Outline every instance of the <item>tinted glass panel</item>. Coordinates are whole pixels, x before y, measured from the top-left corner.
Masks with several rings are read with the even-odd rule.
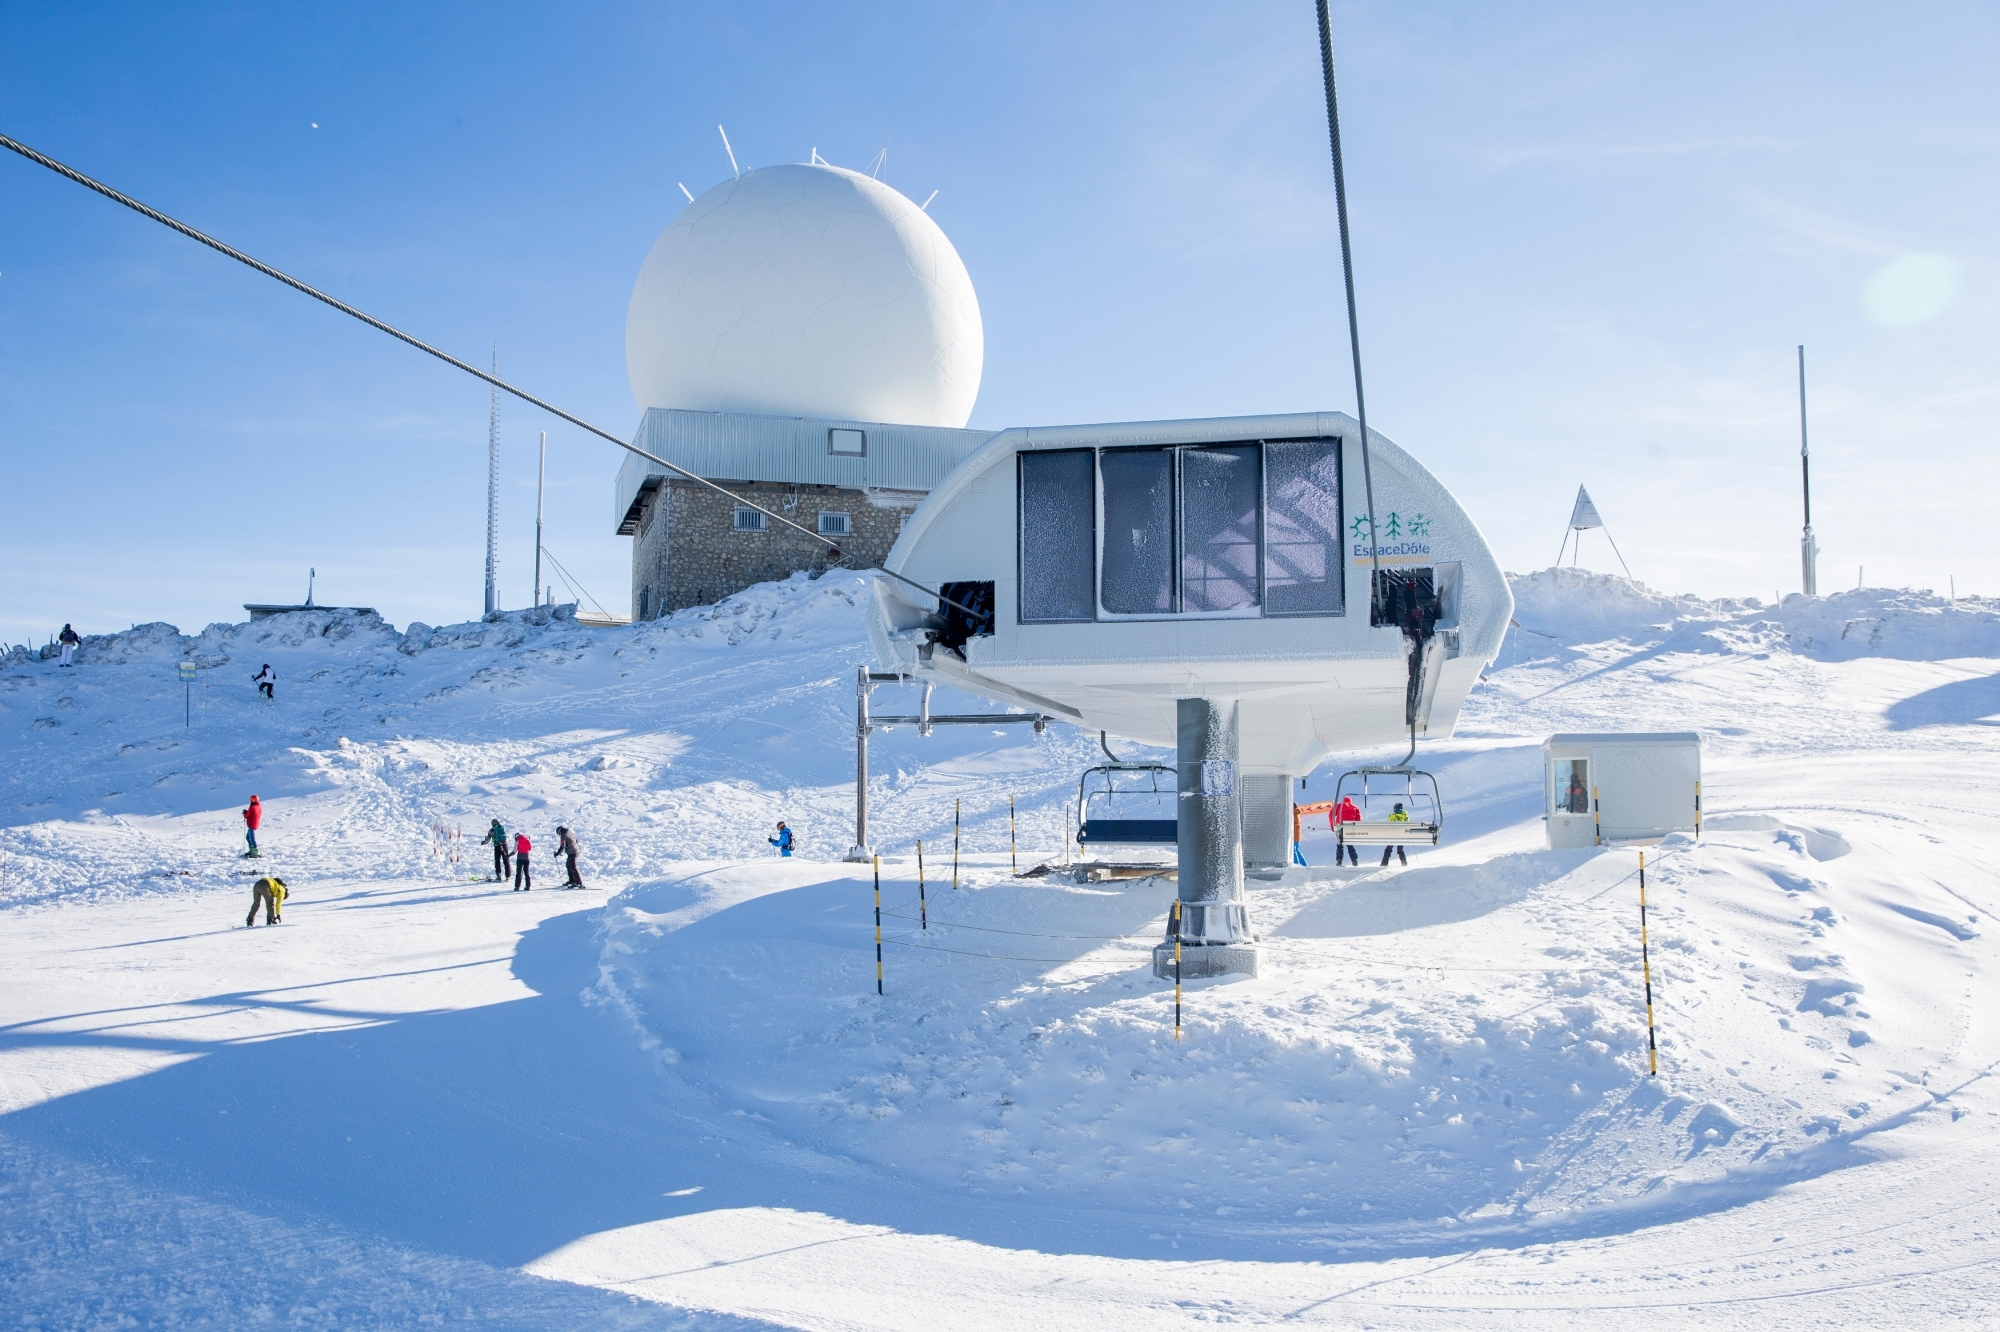
[[[1095,507],[1093,454],[1088,449],[1019,453],[1020,618],[1023,622],[1086,621],[1094,619]]]
[[[1270,441],[1265,444],[1265,492],[1268,505],[1265,536],[1265,613],[1271,615],[1339,614],[1344,608],[1341,550],[1341,504],[1338,441],[1330,438],[1296,441]]]
[[[1587,759],[1557,760],[1555,765],[1556,779],[1556,810],[1563,813],[1584,814],[1590,813],[1590,790]]]
[[[1254,445],[1188,449],[1181,450],[1182,610],[1190,612],[1240,610],[1258,605],[1258,571],[1259,449]]]
[[[1114,450],[1101,454],[1104,522],[1102,602],[1106,611],[1123,614],[1166,613],[1173,611],[1173,454],[1165,450]]]

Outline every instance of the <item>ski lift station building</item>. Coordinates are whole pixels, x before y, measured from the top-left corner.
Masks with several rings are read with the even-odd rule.
[[[1473,521],[1432,473],[1383,435],[1370,431],[1367,463],[1380,538],[1372,551],[1359,425],[1343,413],[1309,413],[1007,430],[975,449],[913,511],[882,567],[911,581],[877,579],[870,633],[886,668],[1062,718],[1085,728],[1178,750],[1181,897],[1188,906],[1184,935],[1218,946],[1248,941],[1240,888],[1244,867],[1289,863],[1293,782],[1332,752],[1449,734],[1468,691],[1500,647],[1514,603],[1499,566]],[[910,583],[940,591],[935,601]]]

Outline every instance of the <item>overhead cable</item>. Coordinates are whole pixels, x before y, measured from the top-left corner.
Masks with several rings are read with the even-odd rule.
[[[42,153],[1,133],[0,146],[8,149],[290,287],[477,378],[583,430],[682,477],[726,496],[826,546],[832,558],[840,557],[839,545],[821,534],[757,504],[692,471],[655,455],[417,338]],[[895,579],[972,615],[978,613],[899,573],[880,568],[874,571]]]

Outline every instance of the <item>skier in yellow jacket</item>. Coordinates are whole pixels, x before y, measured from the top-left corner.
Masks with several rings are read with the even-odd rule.
[[[1407,865],[1407,860],[1403,847],[1399,844],[1384,847],[1381,865],[1385,868],[1389,863],[1392,852],[1402,865]],[[1388,822],[1410,822],[1410,816],[1402,803],[1397,802],[1388,818]]]
[[[284,881],[274,876],[267,876],[258,878],[253,886],[253,902],[246,920],[246,927],[253,927],[258,909],[261,905],[265,911],[265,925],[270,925],[281,922],[282,903],[288,894]]]

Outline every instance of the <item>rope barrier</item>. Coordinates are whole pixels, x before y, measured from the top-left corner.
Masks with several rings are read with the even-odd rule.
[[[1059,934],[1008,930],[995,927],[986,927],[945,920],[940,920],[941,926],[1025,937],[1068,940],[1122,941],[1146,937],[1146,932],[1138,931],[1113,936],[1084,934]],[[908,916],[897,916],[898,919],[909,920],[916,919]],[[895,915],[885,911],[885,915]]]
[[[1002,960],[1060,965],[1071,965],[1079,959],[1031,957],[992,954],[965,950],[952,949],[934,945],[904,942],[898,938],[883,941],[904,947],[993,960]],[[1130,969],[1124,966],[1107,969],[1106,973]]]
[[[1266,939],[1259,942],[1264,946],[1285,949],[1313,956],[1365,965],[1426,972],[1484,974],[1560,975],[1620,975],[1616,968],[1597,967],[1581,968],[1546,967],[1523,968],[1503,967],[1474,967],[1451,965],[1409,963],[1328,952],[1294,944],[1282,939]]]

